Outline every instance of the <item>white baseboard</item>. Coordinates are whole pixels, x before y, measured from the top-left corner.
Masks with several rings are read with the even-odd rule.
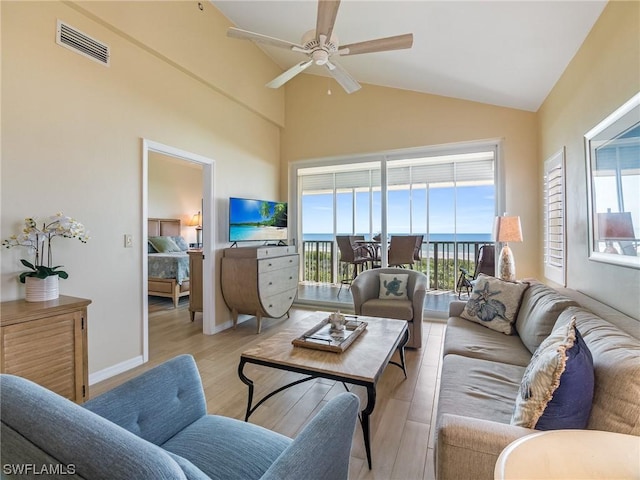
[[[92,385],[129,370],[143,364],[143,356],[141,355],[112,366],[99,371],[89,375],[89,385]]]

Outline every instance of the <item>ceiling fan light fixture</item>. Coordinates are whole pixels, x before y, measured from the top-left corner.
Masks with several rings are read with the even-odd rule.
[[[340,0],[318,0],[318,8],[316,28],[305,32],[302,38],[301,45],[233,27],[228,28],[227,36],[234,38],[245,39],[305,54],[308,60],[293,66],[265,85],[270,88],[278,88],[313,64],[326,67],[330,74],[347,93],[353,93],[361,88],[360,84],[341,66],[330,61],[331,57],[341,55],[345,56],[411,48],[413,41],[413,34],[396,35],[392,37],[380,38],[351,44],[340,47],[338,38],[333,31]],[[330,87],[326,93],[331,94]]]
[[[315,64],[320,66],[325,65],[328,61],[328,57],[329,59],[328,53],[324,50],[318,49],[320,50],[315,50],[312,54],[312,58]]]

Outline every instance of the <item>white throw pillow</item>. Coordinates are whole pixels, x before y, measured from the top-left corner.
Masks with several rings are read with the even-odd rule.
[[[407,292],[408,274],[381,274],[379,276],[380,282],[379,299],[400,300],[407,300],[408,298]]]

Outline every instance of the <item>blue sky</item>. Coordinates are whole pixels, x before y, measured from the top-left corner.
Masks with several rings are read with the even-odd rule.
[[[495,190],[493,185],[451,188],[431,188],[429,192],[430,233],[474,233],[491,234],[495,215]],[[426,190],[413,190],[413,207],[409,208],[409,190],[389,190],[388,195],[388,233],[426,233],[427,210]],[[304,234],[332,233],[333,229],[332,207],[333,203],[331,193],[320,195],[307,195],[303,197],[302,213]],[[353,202],[351,194],[339,194],[337,199],[338,225],[338,233],[351,233]],[[369,209],[368,192],[356,193],[356,233],[367,233],[369,229]],[[380,211],[380,192],[374,192],[374,213]],[[374,216],[373,232],[377,232],[381,230],[379,212]],[[413,218],[413,232],[408,231],[412,214]]]

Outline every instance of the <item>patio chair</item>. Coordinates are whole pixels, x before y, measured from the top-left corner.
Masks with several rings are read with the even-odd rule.
[[[406,236],[391,236],[390,242],[388,264],[391,267],[403,267],[407,264],[412,270],[417,254],[416,249],[419,241],[421,246],[423,236],[408,235]]]
[[[372,261],[369,255],[369,251],[366,247],[355,244],[356,237],[343,235],[337,235],[336,240],[340,254],[341,273],[340,288],[338,292],[339,297],[344,284],[351,286],[351,284],[366,263]],[[353,273],[349,274],[350,265]]]
[[[475,264],[475,268],[472,276],[468,270],[462,267],[459,268],[460,274],[456,286],[457,293],[460,300],[462,289],[466,290],[468,296],[473,287],[471,282],[476,279],[479,274],[483,273],[490,276],[495,276],[495,249],[494,245],[484,245],[479,248]]]

